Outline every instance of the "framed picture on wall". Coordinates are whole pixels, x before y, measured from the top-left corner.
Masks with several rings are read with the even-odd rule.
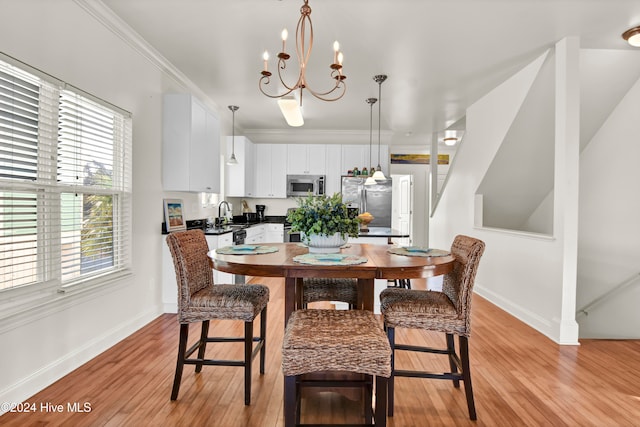
[[[186,230],[186,221],[184,216],[183,201],[179,199],[164,199],[164,216],[167,232],[182,230]]]

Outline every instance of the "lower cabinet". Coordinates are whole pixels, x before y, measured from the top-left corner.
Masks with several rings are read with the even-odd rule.
[[[206,236],[207,242],[210,250],[233,245],[233,233],[227,233],[222,235],[214,236]],[[213,271],[215,284],[234,284],[234,275],[232,274],[220,271],[214,269]]]
[[[246,229],[245,244],[259,244],[265,242],[265,225],[261,224],[259,225],[254,225]]]
[[[284,224],[265,224],[265,236],[264,243],[282,243],[284,240]]]

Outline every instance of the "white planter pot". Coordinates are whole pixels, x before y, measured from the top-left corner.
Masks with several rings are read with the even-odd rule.
[[[309,235],[310,242],[308,244],[310,253],[340,253],[340,247],[344,245],[347,240],[341,237],[340,233],[336,233],[330,236],[322,235]]]

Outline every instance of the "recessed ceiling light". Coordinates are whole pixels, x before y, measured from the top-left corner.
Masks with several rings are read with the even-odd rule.
[[[443,139],[443,141],[447,146],[451,146],[455,145],[458,139],[459,138],[453,137],[447,137]]]
[[[627,41],[630,45],[636,47],[640,47],[640,26],[637,26],[626,31],[622,34],[622,38]]]

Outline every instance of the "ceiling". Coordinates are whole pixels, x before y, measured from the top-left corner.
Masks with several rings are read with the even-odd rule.
[[[381,120],[380,126],[386,142],[396,145],[428,144],[433,134],[442,132],[456,122],[464,123],[466,108],[565,36],[579,36],[582,48],[632,49],[620,38],[623,31],[640,23],[640,1],[632,0],[311,0],[314,43],[307,73],[308,85],[319,92],[330,88],[329,66],[333,57],[332,44],[337,39],[343,51],[347,90],[343,98],[334,102],[318,101],[307,92],[303,94],[304,127],[296,128],[287,126],[274,100],[259,93],[258,82],[263,65],[262,52],[267,48],[272,58],[281,50],[280,31],[286,27],[290,34],[286,49],[292,56],[288,66],[295,68],[294,35],[302,0],[103,0],[104,4],[201,89],[202,93],[215,103],[222,118],[232,117],[226,105],[239,105],[235,123],[239,131],[249,134],[255,142],[271,141],[292,142],[307,134],[343,142],[369,142],[370,111],[365,99],[378,96],[378,86],[371,78],[376,74],[388,74],[388,80],[382,85]],[[377,131],[377,104],[374,108],[373,128]],[[272,59],[269,65],[273,72],[276,66]]]

